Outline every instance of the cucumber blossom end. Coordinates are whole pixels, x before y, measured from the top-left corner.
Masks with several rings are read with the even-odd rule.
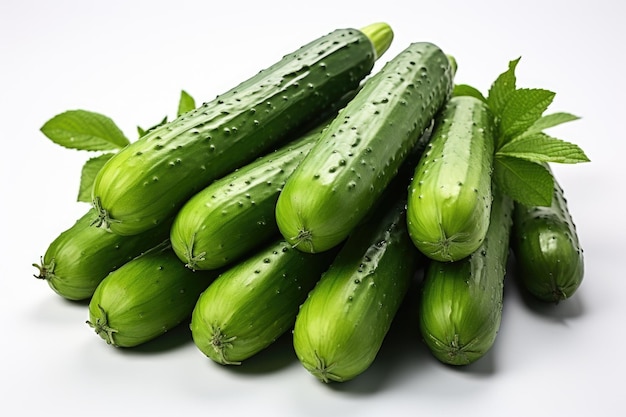
[[[361,28],[361,32],[366,35],[373,45],[376,55],[375,54],[376,59],[380,58],[388,49],[393,41],[394,33],[391,27],[387,23],[381,22],[377,22]]]

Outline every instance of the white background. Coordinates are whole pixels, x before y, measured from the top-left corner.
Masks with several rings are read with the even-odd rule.
[[[359,415],[490,416],[623,415],[626,278],[624,274],[624,151],[624,5],[618,1],[378,1],[245,2],[175,1],[64,1],[2,0],[0,7],[0,41],[1,199],[2,241],[0,269],[0,370],[2,415],[92,416],[117,415],[267,415],[280,416]],[[371,368],[351,383],[325,385],[318,382],[296,361],[288,337],[240,367],[223,367],[210,362],[194,347],[185,328],[135,350],[110,348],[86,325],[87,305],[61,300],[44,282],[33,278],[33,266],[54,238],[88,208],[75,200],[81,166],[90,154],[59,148],[38,131],[50,117],[69,109],[95,110],[112,118],[131,140],[136,138],[136,125],[147,127],[175,113],[180,90],[185,89],[200,102],[210,100],[308,41],[340,27],[359,27],[382,20],[394,27],[395,42],[376,68],[414,41],[432,41],[458,59],[457,83],[470,83],[485,92],[494,78],[505,69],[509,60],[522,56],[517,72],[520,86],[548,88],[558,93],[550,111],[569,111],[583,119],[555,128],[551,134],[581,145],[593,162],[553,168],[564,189],[585,251],[586,277],[576,296],[556,306],[536,304],[522,297],[513,282],[507,281],[501,333],[489,354],[474,365],[462,369],[446,367],[435,361],[421,343],[409,309],[402,315]]]

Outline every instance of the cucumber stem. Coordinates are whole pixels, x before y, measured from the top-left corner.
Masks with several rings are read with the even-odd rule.
[[[34,275],[35,278],[47,280],[54,278],[54,271],[55,263],[54,259],[48,264],[44,263],[43,256],[40,259],[40,264],[33,263],[32,266],[36,267],[39,271],[38,275]]]
[[[91,225],[96,227],[100,227],[110,232],[110,227],[111,223],[116,222],[120,222],[111,218],[107,210],[102,207],[99,197],[96,197],[93,202],[94,209],[97,213],[97,217],[92,221]]]
[[[375,59],[379,58],[389,49],[394,37],[394,33],[391,27],[386,23],[382,22],[378,22],[365,26],[359,30],[370,39],[375,50]]]
[[[105,310],[98,303],[98,307],[101,313],[101,317],[97,317],[95,323],[93,323],[87,319],[86,323],[95,330],[95,332],[105,340],[107,344],[114,346],[118,346],[115,342],[113,337],[114,333],[119,331],[115,329],[108,326],[107,314]]]
[[[226,337],[222,332],[220,327],[216,326],[212,326],[212,335],[210,343],[213,348],[218,355],[218,362],[224,365],[240,365],[242,362],[234,361],[229,361],[225,356],[225,350],[232,347],[232,343],[236,338],[236,336],[230,337]]]

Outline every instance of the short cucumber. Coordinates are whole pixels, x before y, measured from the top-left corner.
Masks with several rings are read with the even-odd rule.
[[[410,45],[365,82],[364,86],[331,123],[319,140],[288,180],[278,199],[276,210],[277,223],[283,236],[300,250],[307,252],[321,252],[334,247],[344,240],[395,177],[400,166],[429,126],[433,118],[450,95],[452,87],[453,69],[447,56],[434,44],[423,42]]]
[[[294,249],[282,239],[268,245],[253,255],[222,273],[199,298],[193,312],[191,322],[192,337],[199,350],[212,360],[225,365],[238,364],[264,349],[292,327],[300,306],[333,258],[332,251],[315,255],[303,253]]]
[[[493,345],[500,327],[503,303],[503,290],[509,251],[509,241],[512,219],[513,201],[494,187],[493,192],[494,198],[491,210],[491,221],[485,238],[478,249],[468,257],[456,262],[431,261],[426,269],[419,308],[419,327],[425,343],[436,358],[444,363],[452,365],[464,365],[472,363],[484,356]]]
[[[328,270],[322,277],[302,306],[295,323],[293,335],[293,342],[296,355],[307,370],[323,382],[342,382],[352,379],[361,374],[372,364],[380,349],[387,333],[422,259],[421,255],[413,245],[406,230],[404,187],[396,198],[386,197],[367,220],[352,232]]]
[[[318,139],[323,125],[310,131],[302,137],[278,150],[262,157],[253,162],[214,182],[191,198],[176,215],[171,232],[171,241],[174,250],[182,261],[191,269],[217,269],[233,263],[279,234],[274,215],[276,202],[286,180]]]
[[[479,99],[468,96],[452,97],[437,118],[430,141],[416,168],[409,191],[407,218],[408,229],[414,243],[421,252],[436,261],[456,261],[468,256],[478,248],[484,238],[488,228],[492,199],[491,180],[494,150],[494,119],[487,105]]]
[[[513,226],[513,242],[512,246],[515,258],[516,272],[516,277],[522,285],[536,298],[543,301],[556,303],[569,298],[575,293],[582,283],[584,274],[584,258],[576,228],[569,210],[562,188],[559,183],[555,180],[552,203],[549,207],[529,206],[515,203]]]
[[[362,30],[340,29],[316,39],[218,97],[168,123],[154,129],[119,152],[105,164],[96,177],[92,194],[93,203],[99,213],[98,225],[120,235],[132,235],[153,227],[173,216],[185,201],[215,180],[225,175],[283,144],[327,111],[346,94],[356,89],[364,77],[369,74],[378,56],[387,49],[392,38],[391,28],[383,23],[368,26]]]
[[[87,322],[108,344],[118,347],[134,347],[154,339],[188,319],[200,294],[213,280],[218,274],[213,271],[202,271],[194,272],[184,266],[170,247],[154,250],[134,259],[108,275],[98,286],[89,304],[89,318]]]
[[[95,209],[90,209],[69,228],[58,235],[49,245],[39,264],[33,264],[38,270],[37,278],[44,279],[57,294],[69,300],[85,300],[90,298],[98,285],[108,274],[142,253],[160,244],[168,238],[170,223],[165,223],[136,236],[120,236],[109,233],[102,229],[91,227],[91,223],[98,217]]]

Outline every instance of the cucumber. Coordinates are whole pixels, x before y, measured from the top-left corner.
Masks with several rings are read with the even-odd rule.
[[[87,323],[107,344],[117,347],[134,347],[152,340],[160,336],[189,318],[199,296],[217,276],[216,271],[204,271],[194,272],[184,266],[168,245],[146,253],[134,259],[108,275],[97,287],[89,304],[89,319]]]
[[[406,186],[394,197],[385,198],[366,221],[360,225],[352,232],[328,270],[323,275],[302,306],[296,320],[293,333],[293,344],[298,359],[309,372],[323,382],[341,382],[350,380],[363,373],[373,362],[380,349],[393,320],[409,288],[411,281],[423,258],[412,243],[406,230],[405,208],[406,200]]]
[[[526,290],[536,298],[543,301],[557,303],[571,297],[581,285],[584,275],[584,258],[576,228],[569,210],[562,188],[555,179],[552,203],[549,207],[528,206],[515,202],[513,226],[513,248],[516,270],[516,278]]]
[[[341,243],[359,222],[395,176],[400,166],[431,123],[432,119],[450,95],[452,88],[453,69],[447,56],[434,44],[424,42],[411,44],[364,83],[363,87],[330,124],[313,148],[287,181],[276,204],[276,218],[279,229],[284,238],[302,251],[313,253],[327,250]]]
[[[169,233],[169,222],[135,236],[119,236],[91,226],[92,221],[98,217],[96,211],[92,208],[80,218],[70,227],[58,235],[49,245],[39,264],[32,264],[38,269],[38,273],[35,277],[46,281],[55,293],[69,300],[85,300],[90,298],[98,285],[107,275],[135,257],[167,240]]]
[[[407,226],[412,240],[419,250],[430,258],[439,261],[456,261],[468,256],[476,250],[483,240],[488,228],[492,200],[491,179],[493,167],[494,143],[494,119],[487,105],[479,99],[468,96],[452,97],[437,118],[430,141],[425,152],[416,167],[409,191],[407,218]]]
[[[378,56],[386,50],[392,38],[391,27],[380,22],[362,29],[340,29],[319,38],[285,56],[276,63],[211,101],[151,131],[119,152],[104,165],[95,179],[92,194],[93,205],[100,212],[96,225],[121,235],[131,235],[147,230],[173,216],[188,199],[212,182],[283,144],[327,111],[332,110],[335,103],[358,87],[363,78],[369,74]]]
[[[193,311],[191,322],[192,337],[198,349],[215,362],[226,365],[238,364],[264,349],[292,327],[300,306],[333,258],[332,251],[315,255],[303,253],[294,249],[282,239],[271,243],[248,258],[222,273],[200,296]]]
[[[182,261],[190,268],[203,270],[221,268],[241,259],[262,244],[279,235],[274,214],[275,207],[278,196],[286,180],[315,143],[323,127],[319,126],[297,140],[278,150],[260,158],[253,162],[216,181],[191,198],[176,215],[171,232],[172,247]]]
[[[500,327],[502,312],[503,290],[509,251],[509,243],[512,219],[513,201],[494,187],[493,192],[494,198],[491,210],[491,221],[485,238],[477,250],[469,256],[459,261],[451,262],[431,261],[426,268],[419,308],[419,323],[420,331],[426,345],[437,359],[444,363],[452,365],[467,365],[483,357],[493,345]]]

